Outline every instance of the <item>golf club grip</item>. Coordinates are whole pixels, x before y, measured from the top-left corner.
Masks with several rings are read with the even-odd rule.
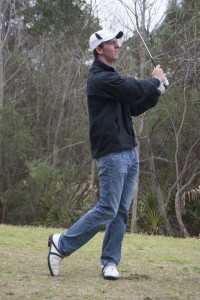
[[[154,67],[156,67],[156,64],[152,56],[151,59],[151,60]]]
[[[152,56],[151,59],[151,60],[154,67],[156,67],[156,64]],[[165,89],[167,89],[167,85],[164,84]]]

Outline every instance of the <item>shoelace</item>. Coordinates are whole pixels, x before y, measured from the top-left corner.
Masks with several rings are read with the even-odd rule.
[[[112,270],[115,270],[116,268],[117,267],[113,264],[108,265],[110,266]]]
[[[107,267],[109,267],[113,270],[114,270],[116,269],[116,265],[114,263],[110,263],[105,266],[104,267],[102,270],[103,272],[106,268],[107,270]]]

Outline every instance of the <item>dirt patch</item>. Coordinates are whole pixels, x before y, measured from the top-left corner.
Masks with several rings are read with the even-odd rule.
[[[151,276],[146,275],[142,274],[129,274],[131,275],[121,277],[120,279],[123,280],[131,280],[135,281],[146,280],[151,280]]]

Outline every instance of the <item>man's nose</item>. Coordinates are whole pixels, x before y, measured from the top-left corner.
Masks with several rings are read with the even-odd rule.
[[[119,48],[120,46],[120,42],[119,41],[115,41],[115,48]]]

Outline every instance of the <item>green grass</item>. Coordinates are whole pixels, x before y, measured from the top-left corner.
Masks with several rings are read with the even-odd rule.
[[[155,299],[164,300],[172,299],[189,300],[200,300],[200,240],[196,239],[179,239],[157,236],[136,235],[126,234],[123,245],[122,259],[119,268],[121,278],[116,281],[107,281],[103,279],[101,275],[99,258],[101,253],[101,246],[103,237],[103,233],[99,233],[87,244],[69,257],[63,260],[59,277],[53,277],[49,275],[49,271],[47,265],[47,257],[48,251],[47,240],[50,233],[65,232],[61,229],[26,227],[17,227],[0,225],[0,264],[1,268],[0,279],[0,300],[13,299],[24,299],[37,300],[50,299],[57,300],[76,299],[91,300],[95,299],[100,300],[107,300],[111,299],[120,300],[151,300]]]

